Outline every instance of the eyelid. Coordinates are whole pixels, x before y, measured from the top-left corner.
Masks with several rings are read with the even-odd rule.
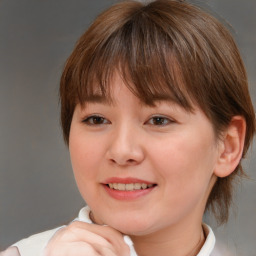
[[[168,125],[172,123],[176,123],[176,120],[170,117],[164,115],[158,114],[156,114],[152,116],[144,123],[151,125],[156,126],[164,126]],[[168,123],[162,124],[151,124],[150,121],[151,120],[155,119],[153,118],[160,118],[168,121],[166,122]]]
[[[89,126],[99,126],[101,125],[110,124],[110,121],[108,120],[103,116],[99,114],[91,114],[89,115],[85,116],[87,117],[82,118],[82,121],[80,122],[84,123]],[[90,123],[89,120],[93,118],[100,118],[104,119],[104,122],[99,124]]]

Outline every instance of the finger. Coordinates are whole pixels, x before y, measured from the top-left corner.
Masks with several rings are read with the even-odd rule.
[[[72,223],[71,223],[68,228],[69,228],[71,232],[75,232],[77,236],[77,238],[81,239],[82,241],[89,242],[91,238],[93,243],[97,239],[102,242],[100,243],[106,247],[108,247],[105,242],[102,239],[102,238],[109,243],[120,252],[123,251],[128,251],[129,253],[129,248],[127,244],[124,242],[123,235],[118,231],[108,226],[103,226],[76,221]],[[91,235],[89,236],[87,232],[89,232],[93,233],[98,236],[98,237]],[[101,239],[98,238],[100,237]]]
[[[72,243],[60,243],[49,246],[46,247],[42,256],[87,256],[102,256],[92,245],[81,242],[74,242]]]
[[[112,247],[112,244],[102,236],[92,231],[79,227],[75,226],[77,227],[72,226],[62,230],[62,234],[59,235],[57,239],[61,241],[66,241],[70,242],[70,243],[79,241],[91,244],[98,244],[105,247]]]
[[[119,255],[117,256],[126,255],[130,255],[130,250],[127,244],[125,244],[122,234],[114,229],[109,227],[92,224],[85,223],[77,221],[72,223],[68,226],[59,230],[51,240],[47,247],[50,247],[52,243],[54,246],[62,243],[65,248],[65,243],[72,243],[83,242],[91,245],[95,248],[104,248],[110,252]]]
[[[100,255],[105,256],[122,256],[117,254],[110,248],[108,247],[104,247],[96,244],[93,246],[95,251]]]

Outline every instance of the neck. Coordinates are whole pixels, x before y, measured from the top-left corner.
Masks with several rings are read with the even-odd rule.
[[[163,256],[167,255],[174,256],[196,256],[199,252],[203,245],[205,241],[205,237],[203,229],[201,223],[199,225],[195,225],[191,224],[189,226],[183,227],[182,231],[177,233],[177,230],[180,230],[180,227],[172,227],[164,229],[159,232],[151,233],[150,235],[140,236],[131,236],[134,244],[135,249],[139,256],[149,256],[154,255]]]

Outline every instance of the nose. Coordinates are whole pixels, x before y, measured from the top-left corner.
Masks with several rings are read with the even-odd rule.
[[[133,130],[131,126],[124,125],[118,129],[113,130],[113,136],[111,136],[111,141],[109,147],[107,151],[107,157],[109,161],[118,165],[123,166],[137,165],[143,161],[145,156],[143,148],[142,141],[140,134],[134,129]]]

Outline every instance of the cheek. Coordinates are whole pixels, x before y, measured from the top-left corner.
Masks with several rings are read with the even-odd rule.
[[[79,189],[82,195],[85,194],[85,190],[88,190],[97,180],[99,159],[102,158],[101,149],[100,144],[91,137],[80,132],[75,128],[71,131],[70,135],[69,148],[72,166],[75,178]]]
[[[207,190],[213,172],[216,159],[216,153],[213,146],[212,140],[192,139],[190,137],[177,138],[167,141],[164,145],[162,144],[156,147],[154,152],[150,152],[154,158],[155,169],[158,169],[161,176],[161,179],[166,188],[165,193],[171,195],[165,198],[169,200],[174,201],[178,204],[181,204],[188,199],[198,199],[198,197],[204,196]]]
[[[85,202],[90,203],[92,199],[96,201],[95,199],[97,198],[95,188],[95,182],[97,179],[96,165],[97,161],[97,155],[94,147],[89,147],[87,143],[83,142],[80,138],[80,140],[70,140],[70,154],[73,171],[77,186],[80,193]]]
[[[79,140],[75,138],[74,137],[71,141],[70,139],[70,147],[69,145],[70,154],[73,170],[75,174],[82,174],[87,173],[87,171],[90,166],[93,162],[93,160],[95,156],[95,154],[93,154],[93,148],[88,147],[81,139]],[[88,160],[92,159],[91,160],[91,161]]]

